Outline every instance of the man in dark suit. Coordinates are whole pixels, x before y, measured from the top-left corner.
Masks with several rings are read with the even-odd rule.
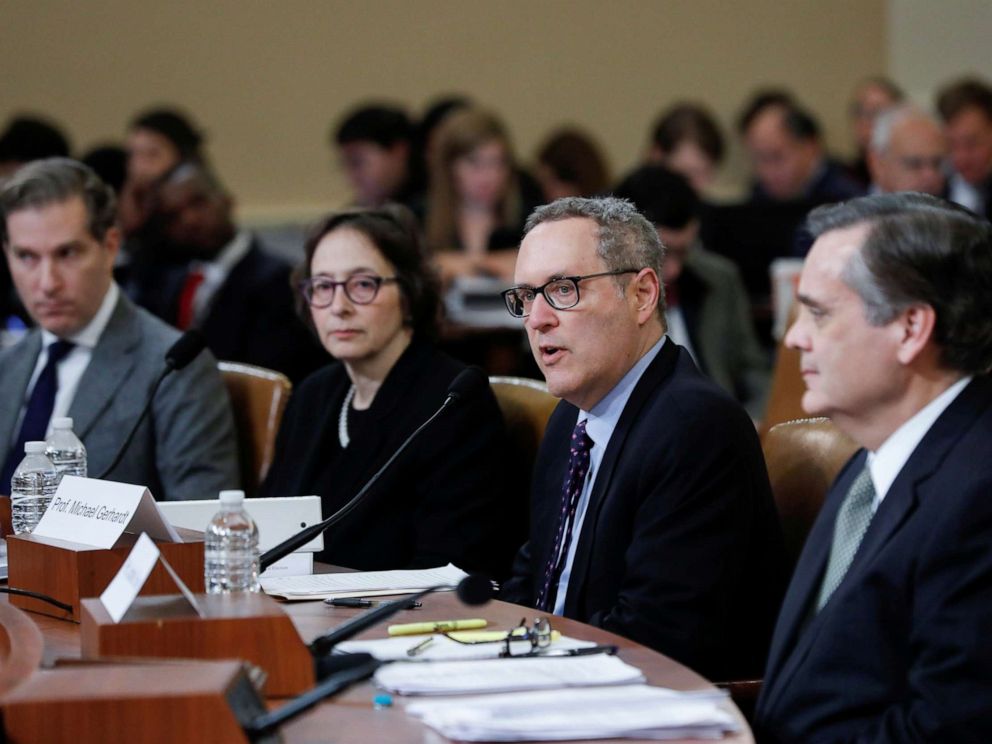
[[[752,424],[740,405],[698,371],[686,351],[665,337],[664,302],[660,279],[663,250],[654,227],[624,200],[568,198],[537,209],[529,219],[515,270],[516,285],[505,294],[511,314],[524,318],[533,353],[547,380],[549,391],[563,400],[550,419],[534,472],[530,540],[521,550],[502,598],[600,626],[660,650],[712,677],[749,674],[759,668],[780,596],[782,565],[779,530],[760,447]]]
[[[283,372],[295,383],[327,362],[327,355],[295,313],[290,265],[265,251],[251,233],[237,228],[232,219],[233,201],[221,184],[203,165],[184,163],[169,173],[157,187],[154,218],[171,253],[187,260],[179,269],[153,278],[165,300],[160,316],[182,330],[195,325],[204,333],[209,348],[218,359],[253,364]]]
[[[992,226],[962,209],[921,193],[866,197],[811,213],[808,226],[816,238],[799,283],[800,314],[785,341],[801,352],[801,367],[807,386],[802,405],[811,415],[825,415],[863,447],[841,471],[806,542],[777,624],[756,718],[758,730],[770,742],[992,742],[992,447],[992,385],[987,376],[992,357]]]
[[[51,417],[72,416],[75,430],[87,448],[89,472],[99,474],[108,466],[143,408],[149,390],[164,368],[164,356],[180,334],[129,302],[110,276],[120,241],[120,231],[114,226],[115,202],[112,191],[87,167],[70,159],[54,158],[27,164],[0,187],[0,218],[5,256],[19,296],[37,326],[17,345],[0,353],[0,455],[4,460],[0,493],[9,493],[10,477],[24,453],[24,441],[44,439]],[[137,431],[122,462],[109,473],[108,479],[147,486],[160,499],[215,498],[219,491],[239,484],[236,444],[229,401],[212,355],[204,353],[165,380],[155,396],[150,415]]]

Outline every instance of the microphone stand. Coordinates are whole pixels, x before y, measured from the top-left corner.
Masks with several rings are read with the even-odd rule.
[[[423,430],[441,415],[450,405],[458,400],[457,396],[449,395],[439,409],[413,432],[393,454],[366,483],[357,494],[337,511],[322,521],[308,527],[265,552],[260,556],[259,567],[260,573],[277,561],[301,547],[347,516],[363,499],[380,478]]]

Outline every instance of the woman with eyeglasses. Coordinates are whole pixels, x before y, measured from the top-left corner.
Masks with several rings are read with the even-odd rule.
[[[306,259],[298,273],[302,313],[336,362],[310,376],[294,391],[281,425],[274,462],[260,493],[264,496],[320,495],[325,518],[350,500],[414,430],[443,404],[449,384],[465,366],[435,349],[439,300],[437,283],[420,244],[414,218],[406,208],[393,206],[374,210],[349,210],[324,218],[306,242]],[[445,411],[396,461],[358,507],[325,533],[320,561],[363,570],[418,568],[452,563],[464,569],[504,575],[517,545],[508,543],[499,526],[508,511],[500,474],[505,465],[505,428],[495,398],[487,387],[482,395]]]

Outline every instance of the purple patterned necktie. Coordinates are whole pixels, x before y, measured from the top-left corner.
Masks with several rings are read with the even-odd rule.
[[[551,611],[555,604],[558,583],[568,557],[575,514],[590,463],[590,451],[594,443],[586,432],[586,419],[575,425],[571,438],[569,459],[567,474],[563,486],[561,510],[554,545],[545,568],[543,581],[537,601],[537,608],[544,611]]]

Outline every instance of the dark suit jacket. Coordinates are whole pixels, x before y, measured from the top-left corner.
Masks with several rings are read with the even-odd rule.
[[[318,558],[335,564],[366,570],[429,567],[452,562],[464,569],[505,575],[519,542],[506,544],[502,521],[519,515],[503,484],[505,428],[495,399],[488,387],[480,398],[450,408],[415,441],[393,465],[363,503],[325,534],[325,549]],[[343,366],[336,363],[313,374],[294,391],[281,426],[274,463],[262,487],[263,496],[321,495],[326,517],[355,495],[412,432],[438,409],[446,397],[448,385],[464,366],[425,343],[414,340],[390,372],[370,407],[371,425],[354,434],[348,449],[342,453],[338,438],[338,418],[350,381]]]
[[[915,450],[880,505],[847,574],[823,609],[804,628],[813,596],[818,592],[831,543],[836,515],[850,484],[866,463],[865,451],[858,452],[838,477],[807,540],[778,620],[757,713],[758,728],[769,742],[992,742],[992,429],[992,382],[977,377],[942,414]]]
[[[740,406],[696,369],[687,352],[668,340],[637,383],[608,444],[593,488],[577,548],[564,610],[565,616],[600,626],[652,647],[713,678],[753,674],[760,670],[784,583],[781,537],[760,446],[752,423]],[[569,439],[579,411],[563,401],[551,416],[535,469],[530,540],[519,553],[501,599],[534,605],[541,575],[552,550],[568,456]]]
[[[218,359],[253,364],[280,371],[296,383],[328,362],[326,353],[296,313],[294,292],[290,284],[291,267],[280,259],[266,253],[254,239],[251,248],[232,270],[213,298],[207,315],[200,324],[210,349]]]

